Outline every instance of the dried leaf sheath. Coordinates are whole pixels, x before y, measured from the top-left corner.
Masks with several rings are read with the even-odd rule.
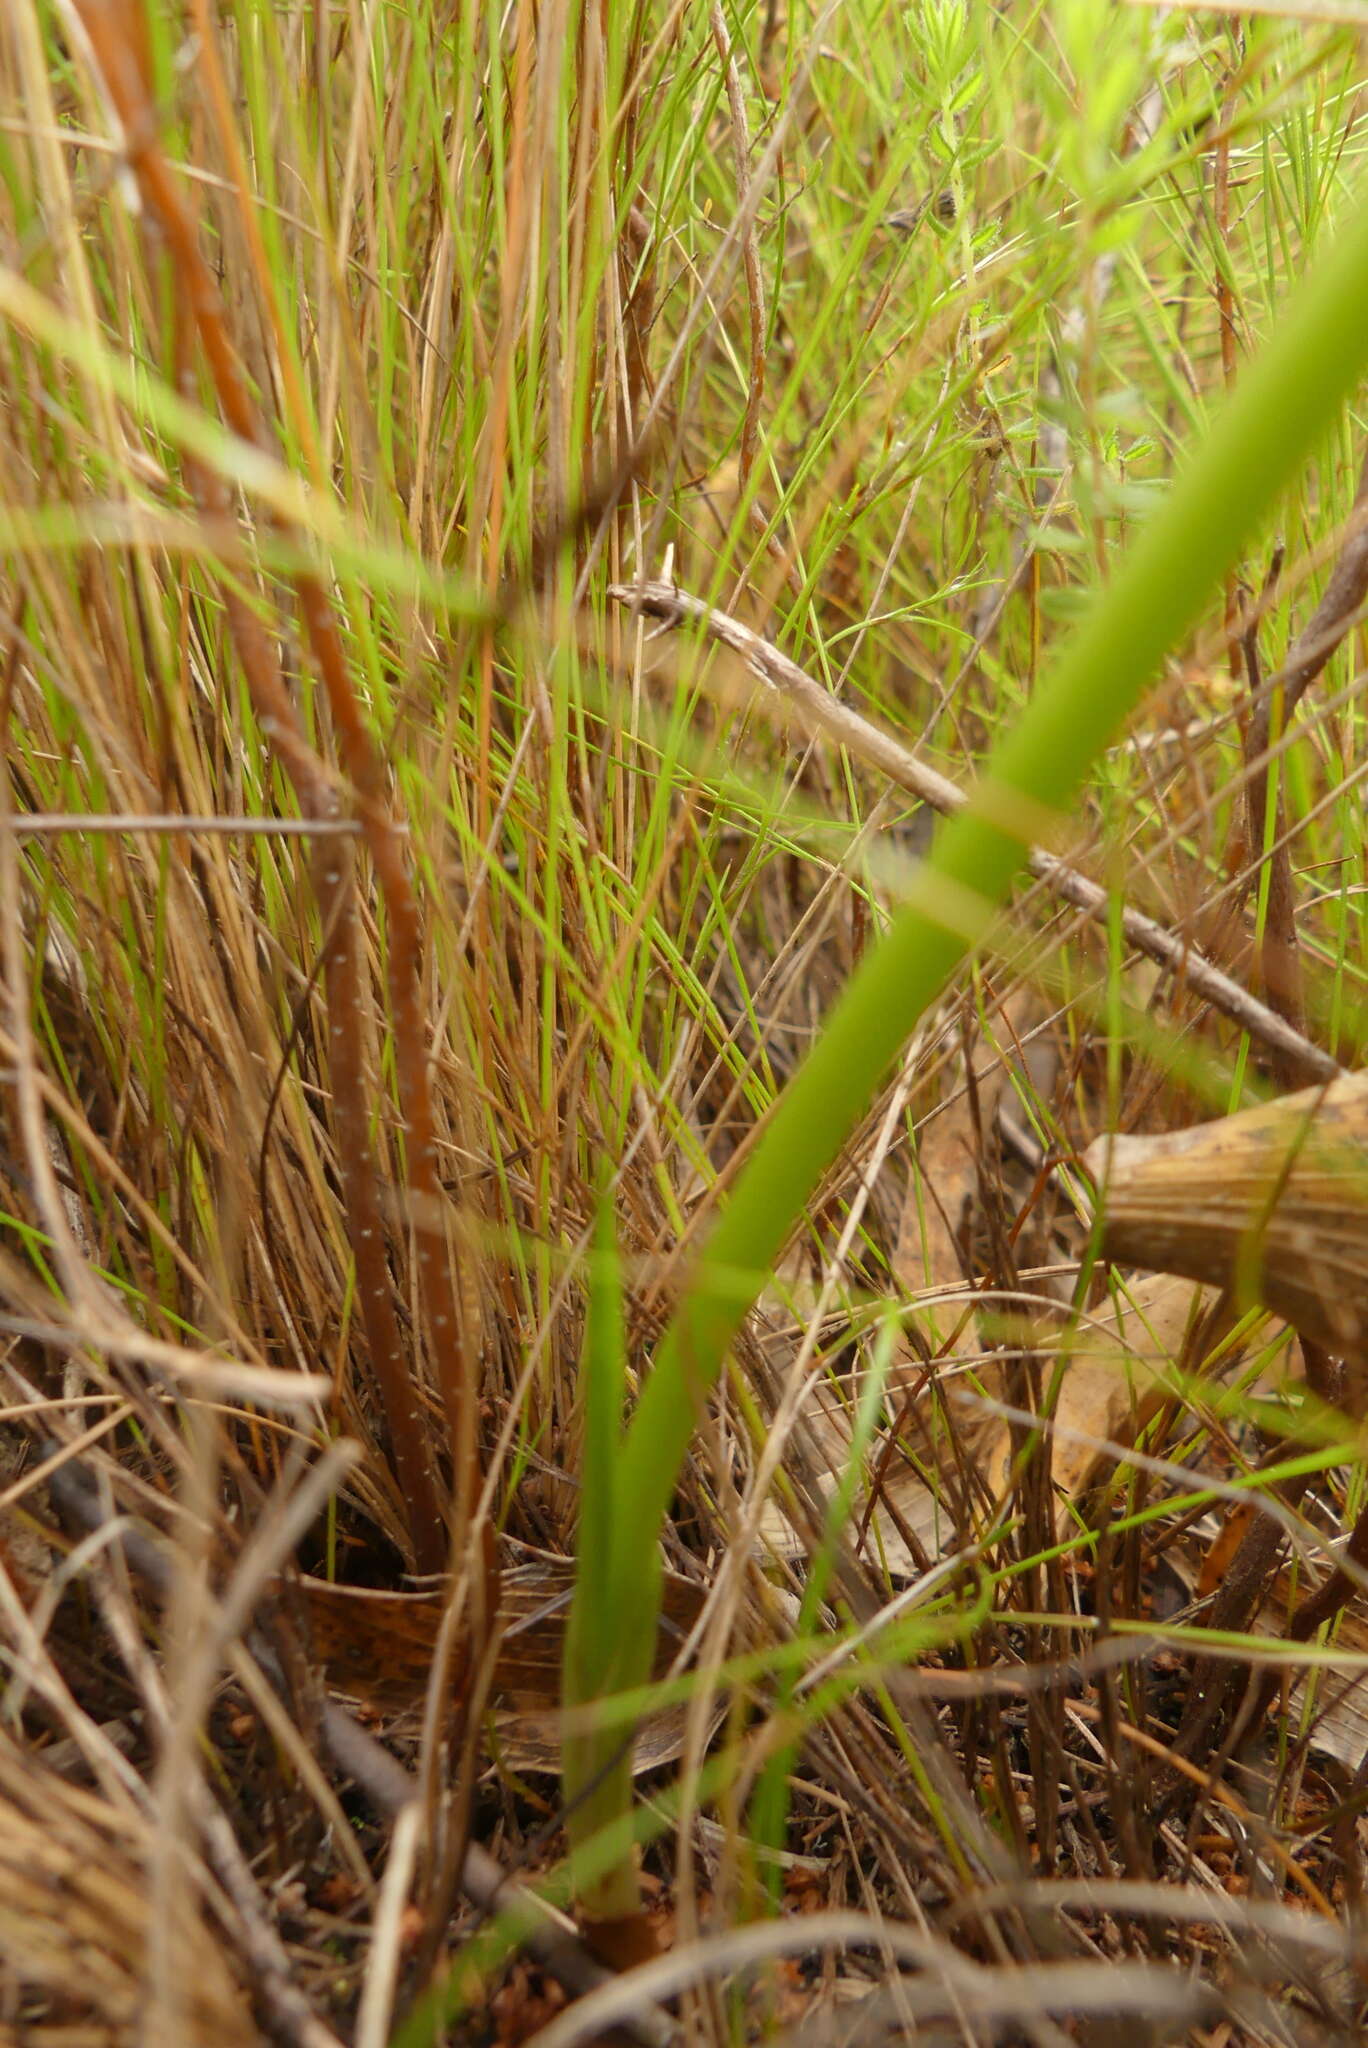
[[[1233,1290],[1241,1305],[1262,1304],[1292,1324],[1303,1335],[1361,1368],[1368,1366],[1368,1075],[1360,1073],[1209,1124],[1155,1138],[1119,1137],[1096,1141],[1083,1162],[1105,1188],[1103,1251],[1116,1262],[1168,1271]]]
[[[329,1677],[342,1688],[378,1707],[397,1711],[421,1708],[445,1606],[445,1596],[419,1592],[389,1592],[333,1584],[306,1576],[301,1579],[314,1647]],[[492,1688],[495,1699],[530,1708],[553,1708],[559,1705],[563,1634],[574,1578],[574,1561],[546,1558],[505,1567],[501,1581],[502,1635],[496,1655]],[[671,1572],[664,1574],[662,1616],[650,1676],[662,1678],[704,1606],[705,1587]],[[463,1667],[468,1646],[463,1642],[457,1669]]]

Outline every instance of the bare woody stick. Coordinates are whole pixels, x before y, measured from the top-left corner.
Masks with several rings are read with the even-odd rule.
[[[1260,690],[1251,730],[1250,758],[1265,757],[1270,747],[1272,713],[1277,698],[1281,696],[1283,723],[1289,719],[1351,628],[1368,595],[1368,455],[1366,451],[1342,546],[1320,601],[1303,631],[1296,638],[1281,669]],[[1262,832],[1264,808],[1260,787],[1251,779],[1249,809],[1251,829]],[[1266,787],[1267,764],[1262,771]]]
[[[1260,680],[1253,620],[1243,637],[1254,706],[1244,741],[1248,767],[1243,830],[1236,848],[1237,863],[1244,869],[1242,897],[1257,876],[1261,849],[1270,838],[1268,911],[1263,946],[1264,982],[1273,1005],[1295,1026],[1300,1025],[1302,973],[1296,938],[1291,858],[1284,831],[1284,808],[1280,788],[1270,821],[1268,799],[1275,727],[1285,729],[1305,695],[1353,626],[1368,595],[1368,457],[1366,453],[1340,551],[1311,619],[1294,641],[1280,671],[1265,683]],[[1275,1060],[1275,1073],[1285,1086],[1297,1086],[1310,1077],[1295,1061]]]
[[[890,734],[834,697],[787,656],[740,621],[663,581],[648,581],[636,586],[611,585],[610,594],[620,603],[675,627],[690,621],[741,657],[755,676],[798,713],[807,730],[822,733],[940,813],[948,815],[964,807],[968,797],[956,784],[926,765]],[[1200,997],[1263,1044],[1300,1062],[1303,1072],[1329,1080],[1343,1071],[1334,1059],[1214,965],[1190,943],[1128,905],[1122,910],[1122,928],[1128,942],[1150,959],[1179,976]],[[1060,858],[1041,849],[1031,849],[1027,869],[1054,894],[1097,921],[1110,915],[1112,899],[1104,889]]]

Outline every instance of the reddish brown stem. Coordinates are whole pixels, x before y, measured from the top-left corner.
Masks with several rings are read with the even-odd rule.
[[[744,493],[757,452],[760,413],[764,395],[766,319],[763,282],[749,181],[750,138],[741,80],[722,6],[715,4],[710,8],[710,24],[724,73],[731,120],[742,254],[746,281],[750,332],[749,377],[746,408],[741,433],[738,468],[740,487]]]
[[[429,1457],[416,1377],[405,1355],[391,1291],[376,1169],[369,1137],[362,1025],[363,975],[355,901],[354,856],[349,842],[331,838],[314,855],[314,881],[326,932],[324,965],[330,1040],[328,1051],[339,1165],[367,1341],[390,1434],[396,1474],[408,1514],[418,1571],[440,1573],[447,1564],[445,1533]]]
[[[476,1430],[477,1374],[451,1272],[445,1225],[447,1206],[438,1176],[421,991],[421,918],[403,854],[401,832],[384,803],[383,766],[352,689],[334,612],[316,578],[302,573],[296,581],[303,615],[327,690],[344,766],[359,796],[358,812],[386,908],[388,923],[388,993],[401,1101],[406,1127],[410,1210],[432,1354],[446,1414],[455,1480],[455,1540],[459,1552],[477,1505],[480,1479]]]
[[[357,792],[359,813],[388,916],[390,1005],[407,1139],[412,1215],[431,1344],[455,1454],[458,1544],[474,1510],[478,1484],[474,1372],[458,1316],[444,1227],[445,1208],[435,1169],[434,1134],[419,988],[420,919],[397,828],[385,805],[383,765],[357,702],[333,609],[316,575],[302,571],[294,579],[305,625],[326,689],[345,769]],[[409,1512],[416,1557],[425,1571],[446,1563],[445,1534],[411,1376],[400,1345],[387,1271],[377,1179],[369,1143],[360,1024],[362,991],[350,858],[335,858],[330,846],[315,876],[330,937],[327,982],[331,1037],[330,1058],[339,1152],[361,1304]],[[196,228],[158,143],[141,51],[146,21],[135,0],[75,0],[105,87],[125,130],[127,155],[144,201],[166,240],[226,421],[242,439],[259,446],[265,438],[230,341],[217,284],[200,248]],[[304,737],[270,643],[240,603],[231,607],[235,637],[262,730],[289,775],[306,816],[329,816],[338,808],[325,769]]]
[[[423,1572],[441,1572],[446,1562],[443,1515],[417,1405],[415,1384],[402,1350],[387,1268],[376,1172],[369,1139],[363,1048],[361,969],[357,930],[353,849],[345,841],[329,840],[315,856],[314,880],[324,928],[324,975],[330,1035],[328,1052],[339,1164],[363,1324],[389,1428],[397,1478],[407,1509],[416,1563]],[[334,817],[339,807],[324,767],[302,733],[268,636],[229,580],[222,591],[229,627],[257,714],[297,792],[306,817]],[[227,492],[217,478],[187,460],[186,478],[202,510],[227,514]],[[182,366],[188,351],[178,324],[177,351]]]

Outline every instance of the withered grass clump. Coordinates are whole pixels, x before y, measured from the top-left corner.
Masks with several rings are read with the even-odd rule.
[[[1298,478],[1168,666],[1067,817],[995,784],[981,813],[1031,845],[1027,876],[997,920],[916,865],[1005,732],[1044,701],[1073,617],[1106,589],[1249,361],[1294,319],[1324,246],[1357,220],[1361,51],[1333,24],[1082,6],[500,9],[15,0],[0,21],[0,1358],[5,1372],[0,1879],[2,2022],[33,2042],[588,2038],[623,2023],[648,2042],[793,2032],[861,2000],[860,2038],[1111,2040],[1118,2025],[1205,2042],[1358,2038],[1363,1520],[1356,1374],[1312,1244],[1298,1286],[1160,1287],[1099,1264],[1106,1199],[1078,1163],[1339,1074],[1361,1064],[1363,452],[1353,416],[1248,454],[1251,499]],[[706,1266],[718,1221],[745,1215],[779,1099],[902,906],[922,902],[975,953],[910,1030],[894,1076],[852,1059],[841,1089],[869,1105],[830,1165],[772,1174],[779,1255]],[[1188,1258],[1178,1152],[1159,1221],[1123,1260],[1238,1283]],[[641,1475],[640,1397],[654,1370],[690,1447]],[[689,1307],[706,1281],[729,1342],[691,1356]],[[627,1595],[633,1552],[663,1569],[661,1619]]]
[[[177,1891],[173,1929],[159,1929],[162,1956],[174,1958],[175,1980],[158,1983],[149,1967],[159,1948],[151,1918],[166,1902],[153,1902],[147,1880],[153,1861],[150,1820],[127,1795],[99,1796],[36,1762],[31,1751],[6,1737],[0,1744],[0,1951],[17,2026],[34,2023],[36,2039],[60,2032],[65,2040],[133,2039],[149,2021],[149,1990],[159,1991],[169,2009],[156,2017],[184,2028],[183,2038],[243,2045],[259,2039],[249,2004],[231,1962],[232,1933],[208,1923],[194,1904],[194,1886]]]

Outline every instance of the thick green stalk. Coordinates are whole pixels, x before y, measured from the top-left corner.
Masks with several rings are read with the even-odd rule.
[[[631,1614],[631,1590],[644,1543],[661,1525],[704,1400],[716,1381],[728,1346],[810,1197],[880,1086],[913,1026],[1007,898],[1030,842],[1066,811],[1093,762],[1116,736],[1168,652],[1180,643],[1321,435],[1332,426],[1368,361],[1368,207],[1358,206],[1339,240],[1295,289],[1284,320],[1244,375],[1211,430],[1076,631],[1035,701],[995,753],[969,807],[945,827],[883,943],[870,954],[836,1006],[813,1050],[783,1095],[703,1252],[656,1357],[627,1439],[619,1482],[619,1580],[623,1629],[640,1654],[653,1638],[648,1617]]]

